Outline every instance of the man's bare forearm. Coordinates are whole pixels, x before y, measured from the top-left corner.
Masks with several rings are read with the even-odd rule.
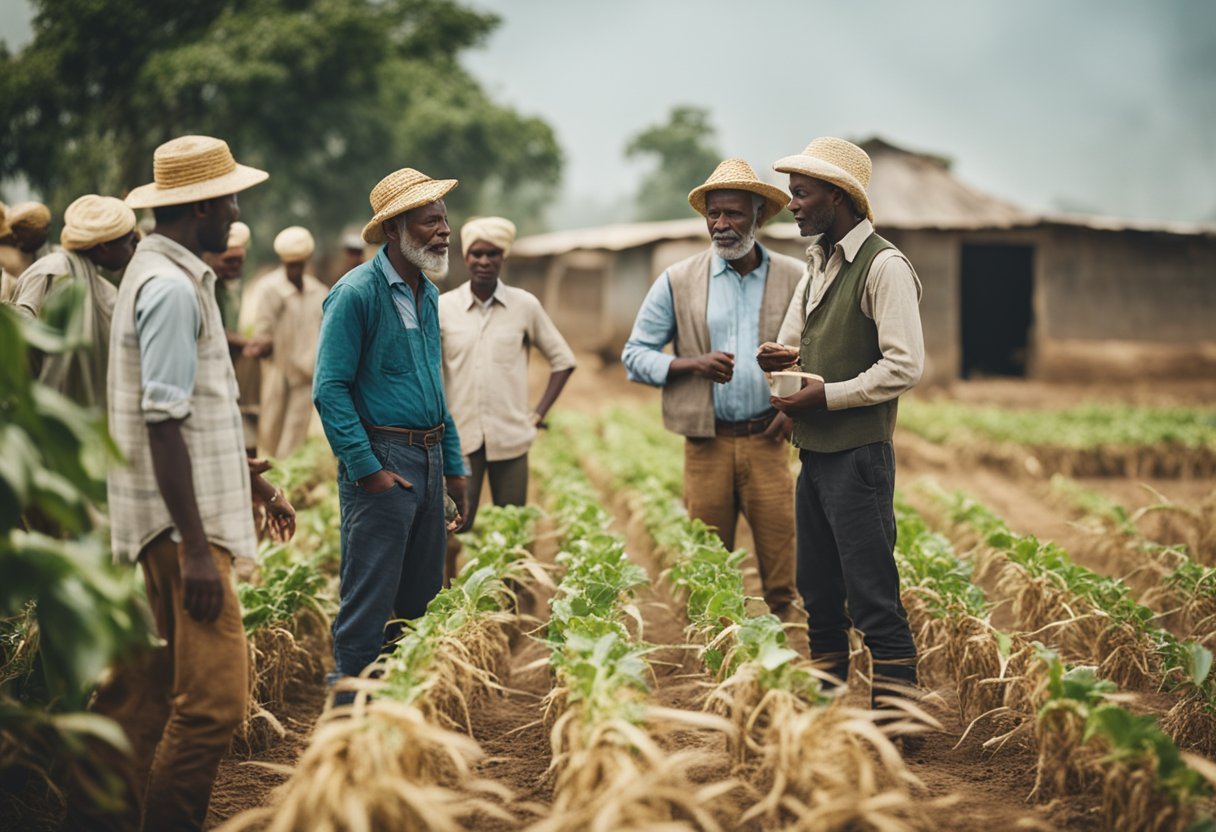
[[[148,424],[150,450],[155,478],[171,518],[183,542],[186,546],[206,544],[206,537],[198,507],[193,482],[191,457],[181,432],[180,419]]]
[[[547,385],[537,406],[536,411],[543,418],[556,401],[573,372],[575,368],[571,367],[563,370],[551,372]]]

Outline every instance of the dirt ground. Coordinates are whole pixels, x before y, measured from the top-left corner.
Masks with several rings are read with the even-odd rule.
[[[1029,750],[1008,747],[996,755],[983,751],[977,741],[958,742],[964,730],[950,714],[951,691],[939,691],[945,733],[933,735],[908,764],[922,782],[925,801],[950,795],[953,800],[930,810],[934,827],[941,830],[1100,829],[1099,807],[1095,800],[1069,799],[1042,805],[1025,802],[1033,784],[1035,759]],[[1116,553],[1076,522],[1075,513],[1056,496],[1044,479],[961,465],[941,448],[900,431],[896,440],[899,488],[905,492],[930,479],[946,489],[962,489],[982,500],[1017,530],[1061,542],[1079,563],[1106,574],[1121,576],[1136,572],[1137,562]],[[543,646],[523,632],[512,641],[511,676],[502,682],[511,690],[475,713],[474,734],[488,754],[478,773],[509,787],[521,801],[545,805],[553,799],[546,772],[552,755],[542,717],[542,701],[551,686]],[[1213,401],[1216,383],[1111,386],[990,381],[934,390],[965,401],[1013,407],[1060,407],[1092,400],[1113,400],[1160,405],[1191,405]],[[283,776],[258,763],[291,765],[304,747],[323,700],[319,691],[300,692],[284,722],[288,735],[283,742],[252,760],[225,759],[217,781],[208,824],[213,825],[247,807],[263,804]],[[610,404],[655,404],[659,391],[628,383],[620,366],[601,367],[597,358],[580,355],[580,364],[558,406],[594,412]],[[675,648],[658,653],[655,700],[672,707],[697,708],[704,688],[686,651]],[[685,621],[680,606],[657,580],[645,589],[638,601],[645,620],[644,638],[654,644],[682,644]],[[643,532],[631,525],[621,499],[600,482],[604,503],[616,511],[618,529],[628,535],[631,554],[655,577],[659,572]],[[1089,480],[1082,482],[1133,509],[1159,499],[1138,483],[1126,480]],[[1194,504],[1209,496],[1216,485],[1211,481],[1160,481],[1145,484],[1177,501]],[[536,554],[542,560],[552,559],[555,546],[550,533],[541,532]],[[545,618],[545,597],[531,597],[524,610]],[[543,366],[533,366],[532,386],[537,396],[546,379]],[[515,827],[479,817],[469,828],[502,829]],[[697,775],[707,780],[725,776],[726,769],[711,766]],[[750,546],[750,535],[744,524],[738,545]],[[749,589],[759,590],[758,579],[752,573]]]

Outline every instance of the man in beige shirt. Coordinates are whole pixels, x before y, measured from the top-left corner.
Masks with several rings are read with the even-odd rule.
[[[773,406],[794,419],[793,442],[800,450],[801,469],[796,492],[797,540],[797,584],[808,611],[812,656],[837,678],[847,678],[850,627],[860,631],[873,659],[872,705],[883,705],[882,696],[904,694],[917,683],[916,649],[899,595],[899,577],[893,553],[896,533],[893,506],[895,462],[891,441],[896,418],[898,396],[917,383],[923,368],[923,339],[918,309],[921,285],[905,256],[875,233],[867,192],[872,164],[863,149],[837,138],[819,138],[798,155],[779,160],[773,167],[790,175],[791,209],[803,235],[812,239],[808,273],[796,292],[778,339],[786,345],[764,343],[756,355],[761,368],[769,372],[797,365],[823,379],[810,379],[798,393],[772,399]]]
[[[526,291],[503,284],[498,277],[515,236],[515,226],[507,219],[492,217],[469,221],[461,230],[462,250],[471,276],[469,282],[443,294],[438,303],[443,352],[444,382],[449,406],[471,471],[466,528],[471,526],[476,513],[483,476],[488,473],[495,505],[523,505],[527,497],[527,452],[550,407],[554,404],[575,366],[575,356],[535,296]],[[551,373],[546,389],[534,410],[528,406],[528,347],[535,346],[550,364]]]
[[[322,305],[328,292],[324,284],[305,270],[316,245],[312,236],[304,227],[292,226],[279,233],[274,240],[274,248],[282,263],[280,268],[266,275],[262,282],[253,337],[245,347],[244,355],[263,359],[260,410],[258,424],[258,451],[265,455],[278,458],[289,456],[305,442],[314,410],[311,393],[322,317]]]

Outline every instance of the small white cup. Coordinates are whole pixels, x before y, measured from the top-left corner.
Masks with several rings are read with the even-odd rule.
[[[780,371],[770,374],[770,388],[774,397],[788,397],[799,391],[806,380],[811,379],[822,381],[822,377],[815,374],[796,371]]]

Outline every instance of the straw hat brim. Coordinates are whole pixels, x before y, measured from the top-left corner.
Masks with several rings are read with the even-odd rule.
[[[703,184],[690,192],[688,199],[691,206],[703,216],[707,215],[706,204],[707,195],[710,191],[725,190],[744,190],[764,197],[765,202],[758,220],[757,227],[762,226],[789,204],[789,197],[781,188],[761,181],[751,180],[724,180]]]
[[[224,175],[199,182],[172,188],[164,188],[152,183],[135,188],[126,196],[125,203],[133,209],[151,208],[191,203],[234,194],[265,181],[270,177],[267,172],[238,163],[233,170]]]
[[[362,231],[362,239],[369,244],[378,245],[385,243],[387,239],[381,226],[382,222],[412,209],[435,202],[456,187],[458,180],[448,179],[426,181],[410,187],[393,199],[366,224]]]
[[[779,159],[773,166],[776,171],[786,173],[798,173],[833,184],[845,191],[853,200],[857,209],[871,221],[875,218],[865,190],[856,178],[840,167],[818,158],[804,155],[795,155]]]

